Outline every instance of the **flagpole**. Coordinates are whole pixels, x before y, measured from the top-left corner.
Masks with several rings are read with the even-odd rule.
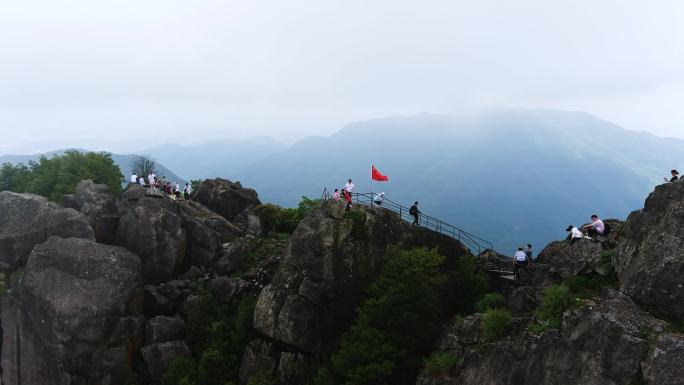
[[[371,207],[373,207],[373,188],[373,174],[371,169],[371,184],[370,182],[371,188],[370,197],[371,203]],[[372,166],[373,168],[373,163]]]

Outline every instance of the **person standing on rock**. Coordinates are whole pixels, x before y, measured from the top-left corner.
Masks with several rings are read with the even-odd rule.
[[[183,195],[185,200],[189,200],[189,197],[191,192],[191,188],[189,184],[189,183],[186,182],[184,189]]]
[[[669,183],[673,183],[677,181],[679,178],[679,174],[677,170],[674,169],[670,171],[672,176],[670,180],[669,178],[669,182],[668,179],[664,177],[665,182]]]
[[[174,182],[174,184],[173,191],[176,198],[176,199],[180,198],[180,187],[178,183],[176,182]]]
[[[352,203],[351,193],[344,189],[342,193],[343,196],[347,203],[345,210],[345,211],[349,211],[352,206],[353,206]]]
[[[605,225],[603,221],[599,219],[599,217],[595,214],[591,216],[592,223],[587,225],[583,226],[583,229],[587,229],[588,236],[592,237],[600,235],[604,235],[605,231]]]
[[[412,225],[418,226],[419,224],[419,217],[420,211],[418,208],[418,201],[417,201],[410,207],[409,212],[409,214],[414,217],[414,221],[413,221]]]
[[[353,190],[354,190],[355,186],[352,181],[352,179],[348,179],[348,182],[345,184],[344,189],[344,190],[348,192],[350,198],[351,198]]]
[[[527,245],[523,247],[523,250],[530,261],[534,260],[533,259],[533,253],[532,246],[531,244],[527,244]]]
[[[136,173],[132,173],[130,180],[131,185],[132,184],[134,184],[138,183],[138,177]]]

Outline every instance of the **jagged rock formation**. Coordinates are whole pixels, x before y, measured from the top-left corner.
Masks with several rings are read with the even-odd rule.
[[[176,207],[176,203],[164,197],[148,196],[140,197],[130,192],[145,190],[142,186],[135,185],[130,187],[120,204],[120,218],[115,239],[115,244],[125,247],[139,256],[142,262],[142,270],[145,283],[159,283],[169,280],[179,271],[184,259],[188,240],[186,231],[182,226],[182,219]],[[131,199],[131,197],[139,197],[138,199]]]
[[[65,195],[62,202],[62,206],[72,208],[80,212],[85,216],[95,233],[95,239],[100,243],[113,244],[116,233],[120,215],[117,206],[117,200],[111,192],[109,188],[106,184],[97,184],[89,180],[84,180],[79,183],[76,188],[75,194]]]
[[[248,223],[248,215],[250,211],[261,203],[255,190],[251,189],[243,188],[240,182],[232,182],[225,179],[217,178],[203,181],[193,193],[192,198],[233,223],[239,223],[246,227]]]
[[[94,239],[94,233],[85,217],[75,210],[62,207],[47,200],[46,198],[30,194],[20,194],[4,191],[0,193],[0,270],[14,269],[24,265],[28,256],[35,245],[46,241],[50,236],[75,237]]]
[[[45,243],[37,245],[30,255],[23,274],[2,301],[2,384],[30,384],[57,385],[90,383],[105,384],[123,384],[127,379],[132,351],[141,345],[145,320],[142,316],[142,290],[139,258],[123,248],[98,244],[88,239],[50,237]]]
[[[66,208],[35,195],[0,192],[0,262],[4,262],[0,279],[5,293],[2,308],[2,384],[128,384],[135,377],[140,384],[159,384],[164,374],[178,357],[190,357],[192,353],[186,341],[186,318],[190,303],[202,298],[194,294],[194,286],[205,287],[225,304],[256,292],[273,277],[284,242],[268,241],[269,248],[263,249],[261,240],[245,234],[245,230],[199,203],[190,201],[173,201],[157,190],[131,184],[118,199],[105,186],[83,181],[78,185],[75,193],[64,198]],[[258,200],[253,190],[243,194],[238,186],[233,186],[233,195],[250,197],[251,204],[243,207],[238,203],[242,217],[258,221],[250,209]]]
[[[682,220],[681,209],[684,205],[684,183],[659,186],[648,198],[644,209],[634,212],[625,223],[610,221],[613,232],[609,237],[599,237],[597,242],[586,240],[553,242],[539,254],[540,263],[521,271],[519,282],[497,280],[495,287],[505,298],[507,307],[515,316],[505,335],[495,341],[485,339],[482,334],[482,315],[477,313],[447,327],[439,346],[440,350],[453,353],[459,360],[449,371],[448,376],[434,377],[424,374],[418,378],[418,385],[521,384],[684,384],[681,362],[684,345],[684,336],[674,331],[682,325],[682,279],[684,254],[679,250],[682,236]],[[564,313],[559,327],[539,330],[539,314],[534,312],[540,304],[543,290],[550,286],[579,276],[586,280],[599,279],[608,280],[617,279],[614,285],[623,291],[603,288],[603,293],[577,302]],[[484,255],[482,263],[491,265],[491,256]],[[658,319],[663,315],[670,316],[669,320]]]
[[[135,375],[141,385],[158,385],[179,356],[201,361],[195,329],[209,306],[233,310],[241,303],[248,303],[246,321],[256,298],[253,327],[239,345],[243,350],[239,381],[244,385],[255,373],[268,376],[277,384],[306,384],[320,363],[328,359],[355,316],[354,309],[365,299],[365,290],[382,271],[389,245],[438,247],[443,255],[458,256],[469,252],[453,239],[406,224],[390,211],[361,205],[348,214],[332,200],[311,212],[289,238],[276,235],[259,237],[262,225],[252,210],[260,203],[256,192],[224,179],[205,181],[195,193],[196,201],[172,200],[157,190],[131,184],[119,199],[102,186],[84,180],[64,202],[69,209],[30,194],[0,193],[0,281],[6,290],[1,302],[2,346],[0,358],[3,384],[94,384],[127,385]],[[420,376],[418,384],[682,384],[683,373],[684,337],[675,331],[683,319],[681,276],[684,257],[681,251],[684,183],[660,186],[647,200],[645,209],[633,213],[625,224],[610,220],[613,234],[598,241],[553,242],[540,253],[540,262],[520,272],[520,281],[494,280],[492,287],[501,293],[514,317],[505,337],[486,341],[481,331],[484,317],[477,313],[447,327],[439,348],[454,353],[459,360],[446,377]],[[610,289],[586,298],[565,313],[557,329],[536,330],[529,325],[540,325],[536,313],[544,288],[577,276],[619,278],[620,292]],[[481,255],[482,268],[493,267],[502,256],[492,252]]]
[[[643,210],[633,212],[627,220],[622,241],[619,246],[616,261],[616,269],[619,276],[621,290],[627,293],[641,303],[660,313],[679,320],[684,318],[684,182],[660,185],[647,198]]]
[[[513,332],[511,338],[500,342],[484,343],[480,333],[481,315],[470,316],[462,322],[451,326],[442,339],[440,348],[463,358],[454,370],[457,375],[452,378],[440,381],[425,377],[418,378],[418,384],[535,384],[619,384],[642,383],[642,371],[656,374],[653,369],[654,365],[662,367],[676,366],[681,354],[681,337],[666,333],[667,324],[643,311],[626,296],[616,291],[608,291],[601,299],[565,313],[561,330],[550,330],[538,336],[525,331],[526,319],[517,319],[518,330]],[[656,338],[668,347],[659,350],[657,354],[652,353]],[[669,373],[679,373],[679,368]],[[650,384],[664,383],[646,381]],[[673,384],[678,382],[663,382]]]
[[[290,238],[282,263],[272,283],[264,288],[258,299],[254,316],[254,328],[265,337],[251,343],[244,356],[241,377],[243,383],[251,376],[257,373],[273,374],[282,383],[293,384],[303,380],[286,374],[294,371],[293,366],[305,367],[311,358],[326,354],[353,319],[355,308],[363,298],[363,291],[378,275],[383,265],[388,245],[399,245],[406,248],[415,246],[438,247],[447,255],[462,255],[470,253],[455,240],[425,230],[413,228],[397,218],[396,214],[384,209],[361,206],[354,211],[352,216],[345,216],[343,209],[337,202],[329,201],[319,210],[302,221]]]

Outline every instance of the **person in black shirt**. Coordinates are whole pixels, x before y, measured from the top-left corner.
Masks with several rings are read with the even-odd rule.
[[[417,206],[418,206],[418,202],[416,201],[413,206],[411,206],[408,213],[414,217],[414,221],[412,224],[417,226],[419,223],[419,214],[420,212]]]
[[[665,182],[672,183],[678,180],[679,178],[679,174],[677,170],[673,169],[671,172],[672,177],[668,182],[668,179],[666,178],[664,178]]]

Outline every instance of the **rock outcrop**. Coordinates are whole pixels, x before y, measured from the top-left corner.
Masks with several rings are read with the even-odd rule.
[[[145,320],[142,316],[142,291],[139,258],[123,248],[99,244],[87,239],[50,237],[46,242],[35,247],[29,257],[23,275],[2,300],[2,384],[39,384],[43,385],[100,384],[124,384],[128,379],[133,352],[141,345]]]
[[[193,193],[192,198],[230,221],[247,225],[248,220],[247,215],[250,210],[261,204],[258,198],[258,195],[254,189],[243,188],[240,182],[232,182],[225,179],[218,178],[203,181]]]
[[[664,315],[680,320],[684,318],[684,182],[660,185],[647,197],[644,209],[632,213],[627,220],[623,233],[623,238],[619,245],[616,260],[616,268],[619,278],[621,289],[641,303]]]
[[[667,324],[645,312],[626,296],[616,291],[607,291],[602,298],[565,313],[560,330],[550,329],[537,336],[521,328],[513,331],[509,338],[496,342],[484,342],[479,334],[480,315],[471,316],[447,330],[441,343],[441,349],[450,352],[462,359],[453,370],[453,376],[437,382],[430,377],[422,376],[418,379],[417,385],[438,383],[446,385],[490,384],[504,385],[543,384],[617,384],[643,383],[642,365],[650,369],[656,360],[648,356],[660,357],[652,352],[655,336],[664,335]],[[663,359],[661,365],[673,365],[677,355],[677,344],[669,341],[662,344],[667,346],[669,356]],[[524,325],[527,320],[521,319],[517,323]],[[660,382],[644,382],[655,385]]]
[[[146,283],[160,283],[171,279],[174,273],[178,273],[184,259],[188,240],[186,232],[182,225],[183,220],[178,211],[175,202],[164,197],[157,197],[139,196],[133,192],[145,190],[137,186],[131,186],[124,194],[125,199],[120,202],[120,218],[115,240],[115,244],[126,248],[140,257],[142,264],[142,274]]]
[[[46,198],[30,194],[20,194],[4,191],[0,194],[0,270],[14,269],[25,264],[27,258],[34,246],[47,240],[50,236],[69,237],[77,237],[89,239],[94,239],[94,232],[85,217],[74,209],[64,208],[55,203],[49,202]]]
[[[84,180],[77,185],[75,193],[70,195],[65,195],[62,201],[62,206],[72,208],[80,212],[85,216],[95,233],[96,240],[100,243],[113,244],[119,221],[119,214],[116,199],[107,185],[103,184],[97,184],[90,180]]]
[[[249,378],[255,368],[271,367],[280,368],[287,364],[283,360],[292,360],[291,353],[305,365],[306,359],[328,352],[335,344],[339,336],[353,320],[355,308],[364,297],[364,290],[376,278],[384,264],[388,246],[397,245],[408,248],[415,246],[439,247],[444,254],[455,256],[469,254],[468,250],[451,238],[411,226],[397,218],[393,212],[380,208],[358,207],[348,217],[336,202],[331,201],[301,222],[292,235],[288,243],[283,260],[272,283],[264,288],[259,296],[254,315],[254,328],[267,339],[254,344],[244,356],[242,378]],[[265,358],[274,362],[264,363]]]

